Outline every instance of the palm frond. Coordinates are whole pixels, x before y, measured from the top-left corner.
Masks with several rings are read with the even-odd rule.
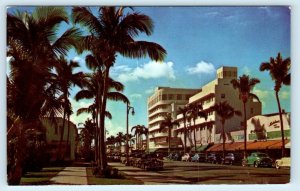
[[[128,98],[123,94],[119,92],[109,92],[107,93],[107,97],[109,100],[118,101],[122,101],[122,102],[130,104],[130,102]]]

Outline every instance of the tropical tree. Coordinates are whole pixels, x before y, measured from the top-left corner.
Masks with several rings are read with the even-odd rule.
[[[201,104],[190,104],[189,107],[189,111],[188,109],[187,113],[189,116],[189,118],[193,120],[194,126],[192,126],[194,134],[194,148],[196,153],[197,148],[196,141],[196,119],[199,117],[201,117],[205,119],[206,121],[207,119],[207,114],[204,112],[200,110],[203,110],[203,108]]]
[[[77,85],[77,86],[81,87],[84,74],[81,72],[74,73],[74,69],[78,68],[79,67],[79,63],[75,61],[72,61],[72,60],[68,62],[64,57],[60,57],[57,64],[55,66],[55,71],[52,75],[54,79],[55,83],[57,83],[59,88],[60,89],[62,93],[61,97],[63,101],[63,105],[64,110],[63,115],[63,122],[60,131],[60,135],[59,150],[57,155],[57,159],[63,160],[63,156],[61,152],[61,150],[63,139],[66,119],[69,119],[69,114],[68,116],[66,115],[71,113],[70,109],[71,105],[68,98],[70,95],[69,89],[73,86]],[[68,133],[69,131],[69,125],[68,126]],[[69,120],[67,120],[68,124],[69,124]]]
[[[290,74],[291,63],[290,58],[283,59],[280,53],[279,52],[276,58],[271,57],[269,62],[263,62],[260,66],[260,71],[269,71],[270,75],[272,79],[275,83],[274,89],[280,117],[281,136],[282,140],[282,157],[286,156],[285,155],[285,149],[284,130],[282,116],[282,111],[280,102],[279,97],[279,92],[283,84],[284,85],[290,85],[291,79],[291,72]]]
[[[149,129],[145,127],[143,128],[145,129],[143,129],[141,134],[144,135],[145,135],[146,144],[145,151],[149,152],[148,137],[149,133]]]
[[[58,108],[49,110],[53,106],[54,100],[57,90],[54,84],[51,83],[51,70],[55,65],[60,55],[65,56],[70,48],[74,47],[81,34],[78,29],[74,28],[67,29],[62,35],[57,35],[57,29],[59,24],[63,22],[68,22],[68,16],[63,7],[38,7],[31,13],[25,12],[7,13],[7,55],[11,57],[10,64],[11,72],[9,77],[13,82],[16,90],[14,96],[14,104],[9,107],[13,110],[17,120],[8,130],[8,135],[11,131],[11,127],[20,129],[19,137],[23,135],[27,128],[40,126],[39,118],[45,114],[53,114],[59,110]],[[9,174],[8,180],[9,184],[19,184],[20,178],[20,174],[15,176],[13,172]],[[13,169],[19,172],[22,172],[22,156],[16,158],[17,163]],[[14,176],[14,180],[10,181],[10,175]],[[15,152],[18,152],[16,148]]]
[[[251,99],[255,99],[259,101],[259,99],[255,94],[251,93],[251,92],[256,84],[260,83],[260,80],[256,78],[251,78],[247,75],[244,74],[237,79],[233,79],[231,82],[234,88],[234,89],[238,89],[239,93],[239,99],[243,102],[244,118],[244,158],[248,157],[247,156],[247,114],[246,109],[247,111],[246,105],[247,101],[251,98]]]
[[[189,107],[187,106],[182,106],[184,107],[179,107],[179,114],[182,114],[183,118],[181,119],[183,119],[184,127],[184,153],[186,153],[186,142],[187,136],[186,138],[187,129],[186,124],[187,116],[189,109]]]
[[[153,24],[151,19],[146,15],[136,12],[124,14],[124,7],[115,8],[117,7],[100,7],[98,10],[98,17],[94,16],[91,10],[85,7],[74,7],[72,11],[72,17],[74,22],[82,25],[88,28],[91,33],[82,39],[82,49],[90,50],[97,60],[101,65],[94,66],[99,69],[102,68],[104,75],[103,91],[99,92],[101,96],[101,107],[99,104],[100,113],[104,113],[106,109],[107,95],[109,84],[110,69],[114,64],[116,60],[117,54],[131,58],[140,58],[148,55],[152,60],[161,61],[164,59],[166,52],[160,45],[152,42],[134,40],[140,33],[144,33],[147,35],[151,35],[153,30]],[[105,150],[105,143],[103,138],[101,138],[100,143],[102,154],[101,161],[101,170],[105,169],[107,165]],[[100,137],[104,137],[104,127],[105,123],[104,119],[104,115],[100,115]]]
[[[120,148],[121,151],[122,142],[123,144],[124,140],[125,142],[124,135],[122,132],[118,132],[116,137],[116,141],[118,144]]]
[[[139,150],[140,150],[140,137],[146,127],[143,125],[135,125],[137,126],[133,126],[131,130],[132,133],[134,130],[134,134],[132,135],[136,136],[136,149]]]
[[[241,114],[241,112],[237,110],[235,110],[232,106],[227,103],[227,101],[223,101],[225,102],[220,102],[215,104],[211,109],[216,112],[216,114],[220,117],[220,121],[222,126],[222,131],[221,135],[223,143],[223,159],[225,156],[225,142],[226,138],[225,131],[225,124],[226,120],[232,119],[231,118],[235,115],[240,116]]]
[[[168,154],[170,154],[171,142],[171,131],[174,126],[179,126],[179,123],[173,120],[172,117],[171,113],[166,113],[164,117],[164,119],[160,124],[159,132],[160,130],[160,132],[165,130],[166,128],[168,132]]]

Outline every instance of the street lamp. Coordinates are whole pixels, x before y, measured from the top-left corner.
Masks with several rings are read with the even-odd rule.
[[[134,115],[135,113],[134,108],[130,106],[129,107],[129,103],[127,103],[126,120],[126,165],[130,164],[128,163],[129,157],[129,147],[128,142],[129,134],[128,130],[129,126],[129,122],[128,117],[129,119],[129,113],[131,109],[131,114]]]

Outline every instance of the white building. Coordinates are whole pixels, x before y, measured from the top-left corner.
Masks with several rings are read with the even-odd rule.
[[[233,107],[243,113],[243,106],[242,102],[239,98],[239,91],[232,86],[231,81],[232,80],[237,78],[237,67],[222,67],[217,70],[217,74],[216,79],[203,86],[197,93],[189,98],[189,104],[195,103],[203,105],[203,111],[207,113],[209,119],[200,118],[200,117],[196,119],[196,126],[192,123],[186,122],[189,129],[196,128],[196,145],[198,146],[207,145],[211,143],[217,143],[222,142],[221,136],[215,136],[221,132],[221,124],[219,116],[210,108],[216,103],[226,101]],[[243,127],[243,121],[244,117],[243,116],[235,116],[225,122],[225,133],[230,134],[229,132],[234,131],[241,130]],[[247,109],[247,113],[246,118],[248,119],[253,116],[260,115],[261,113],[261,102],[253,99],[248,101],[246,105]],[[182,114],[177,116],[177,121],[181,124],[175,131],[178,137],[184,140],[183,129],[184,126]],[[187,135],[187,147],[195,146],[194,145],[195,142],[191,133]]]
[[[168,138],[167,132],[159,132],[160,127],[160,123],[164,120],[164,115],[167,113],[171,113],[174,119],[176,119],[177,113],[178,108],[183,106],[188,103],[188,99],[193,95],[197,93],[198,89],[193,89],[171,88],[167,87],[157,87],[153,95],[148,98],[148,117],[149,139],[149,150],[152,151],[156,149],[163,148],[168,148],[167,136]],[[171,147],[178,147],[182,146],[181,139],[177,138],[172,135],[171,143]]]

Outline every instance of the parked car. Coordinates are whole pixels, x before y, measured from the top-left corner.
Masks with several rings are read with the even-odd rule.
[[[290,168],[291,163],[290,158],[291,157],[284,157],[280,159],[277,159],[275,162],[275,166],[277,169],[284,168]]]
[[[159,170],[163,169],[163,161],[158,158],[157,157],[155,154],[145,154],[143,155],[142,155],[137,165],[139,167],[145,170]]]
[[[227,153],[225,157],[222,161],[223,164],[228,164],[230,165],[235,164],[241,164],[242,158],[239,154],[231,153]]]
[[[184,154],[181,158],[181,161],[185,161],[186,162],[190,161],[191,155],[188,153]]]
[[[222,159],[220,155],[215,153],[209,153],[206,159],[206,162],[210,163],[214,164],[213,163],[217,164],[218,163],[222,163]]]
[[[257,168],[257,167],[264,166],[268,167],[272,167],[273,161],[267,154],[259,152],[253,152],[255,153],[251,153],[251,155],[246,158],[248,159],[243,159],[242,164],[242,166],[250,166],[252,165]]]
[[[196,153],[195,155],[191,157],[191,161],[194,162],[205,162],[206,160],[206,155],[203,153]]]

